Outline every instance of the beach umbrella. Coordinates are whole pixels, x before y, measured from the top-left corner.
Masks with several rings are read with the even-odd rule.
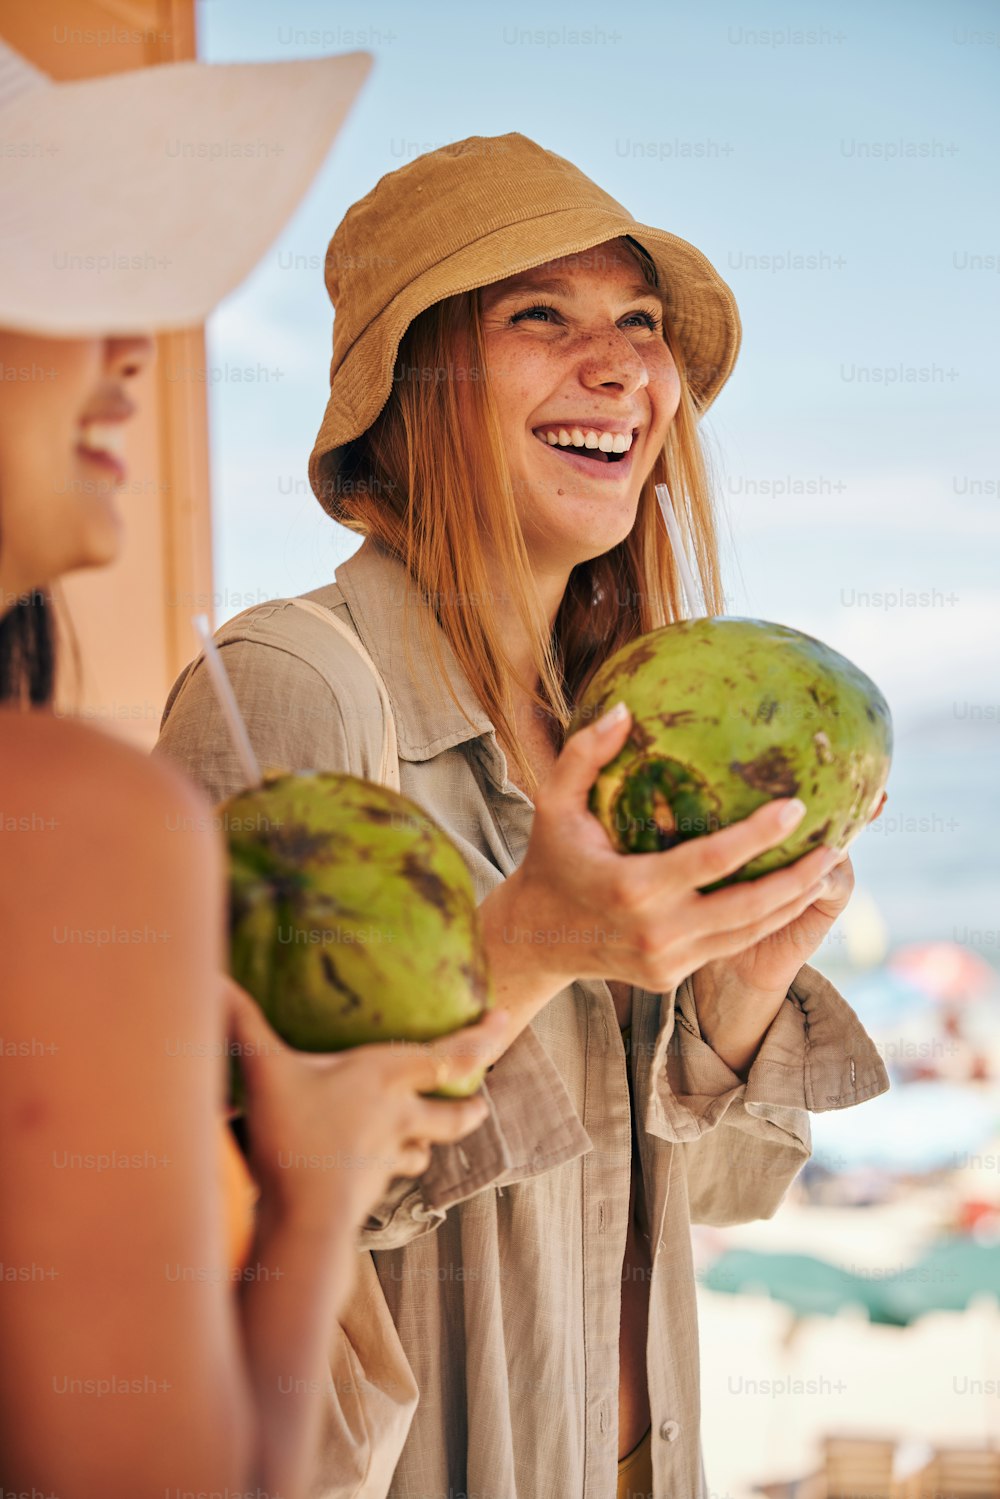
[[[732,1294],[764,1294],[789,1306],[797,1316],[835,1315],[846,1305],[861,1305],[870,1316],[880,1305],[881,1295],[877,1284],[809,1254],[767,1252],[735,1248],[724,1252],[702,1275],[703,1284],[710,1290]]]
[[[976,1296],[991,1296],[1000,1301],[1000,1245],[983,1243],[967,1238],[940,1240],[914,1265],[880,1283],[881,1300],[879,1320],[908,1324],[926,1312],[940,1310],[963,1311]]]
[[[967,1239],[942,1240],[914,1264],[880,1275],[862,1276],[811,1255],[732,1249],[725,1251],[700,1277],[707,1289],[728,1294],[764,1295],[791,1308],[796,1317],[837,1315],[849,1305],[863,1308],[872,1324],[905,1327],[930,1311],[963,1311],[975,1297],[990,1296],[1000,1299],[1000,1249],[994,1245],[983,1245]]]
[[[894,952],[887,963],[891,972],[915,984],[934,998],[948,1004],[977,1000],[1000,988],[1000,975],[979,955],[958,943],[941,941],[906,945]]]

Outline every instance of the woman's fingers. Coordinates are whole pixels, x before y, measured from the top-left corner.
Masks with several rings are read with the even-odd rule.
[[[756,879],[706,894],[698,893],[691,915],[690,934],[699,937],[750,927],[768,919],[818,883],[832,865],[833,850],[821,847],[814,850],[791,865]]]
[[[492,1009],[480,1022],[432,1042],[384,1041],[336,1053],[305,1053],[286,1046],[273,1031],[254,1000],[228,977],[224,978],[229,1036],[239,1045],[241,1064],[251,1088],[256,1071],[269,1059],[283,1055],[292,1067],[330,1075],[337,1090],[351,1092],[359,1108],[377,1110],[383,1107],[385,1086],[423,1106],[417,1095],[463,1081],[489,1066],[503,1051],[510,1017],[507,1009]],[[459,1138],[481,1123],[487,1109],[479,1098],[443,1103],[443,1114],[433,1113],[434,1129],[410,1130],[411,1135],[444,1141]]]
[[[822,895],[822,881],[808,888],[795,899],[773,911],[769,915],[743,927],[719,933],[715,936],[704,939],[708,954],[700,962],[705,962],[738,954],[773,936],[779,940],[782,929],[792,923]]]
[[[460,1083],[493,1063],[504,1052],[510,1016],[506,1009],[492,1009],[478,1022],[433,1041],[389,1043],[393,1047],[395,1080],[400,1087],[421,1093],[439,1090],[444,1086]]]
[[[416,1099],[407,1116],[406,1141],[445,1143],[457,1141],[480,1126],[489,1115],[489,1107],[482,1095],[478,1094],[468,1099],[454,1100]]]
[[[630,712],[624,704],[618,704],[602,717],[569,737],[536,795],[536,810],[541,804],[552,815],[569,815],[587,811],[589,793],[601,770],[620,750],[625,742],[631,722]]]
[[[401,1150],[398,1155],[393,1170],[393,1174],[401,1177],[412,1178],[417,1178],[423,1175],[430,1165],[431,1155],[430,1145],[411,1145]]]
[[[845,856],[827,848],[819,848],[797,861],[795,865],[749,882],[705,895],[695,894],[683,908],[674,941],[654,944],[646,949],[646,971],[650,978],[641,980],[647,988],[669,987],[669,977],[678,966],[686,973],[712,960],[738,954],[787,926],[826,892],[825,883],[833,866],[830,861],[842,861]],[[670,968],[666,977],[663,970],[665,964]]]
[[[270,1026],[255,1000],[228,975],[220,975],[226,1009],[226,1025],[228,1038],[237,1044],[237,1052],[244,1075],[250,1080],[260,1064],[260,1058],[273,1057],[288,1049]]]
[[[801,820],[804,811],[796,810],[803,804],[784,798],[766,804],[741,821],[719,831],[691,839],[663,853],[649,856],[660,864],[664,873],[668,873],[673,887],[696,891],[736,872],[754,858],[781,843]]]

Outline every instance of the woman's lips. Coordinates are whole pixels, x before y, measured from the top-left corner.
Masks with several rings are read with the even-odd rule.
[[[584,457],[569,448],[551,445],[544,439],[532,433],[535,438],[547,452],[585,476],[603,482],[621,482],[630,476],[633,459],[638,441],[634,440],[629,451],[621,455],[617,461],[607,462]]]
[[[78,423],[76,453],[84,462],[118,484],[124,482],[127,473],[126,456],[126,425],[136,408],[122,398],[106,403],[99,409],[92,409]]]
[[[118,483],[124,483],[127,476],[127,469],[124,462],[116,456],[105,450],[91,449],[79,442],[75,449],[76,455],[92,467]]]

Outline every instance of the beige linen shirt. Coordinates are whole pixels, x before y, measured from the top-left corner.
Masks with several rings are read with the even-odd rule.
[[[492,1115],[461,1144],[437,1148],[423,1178],[394,1181],[363,1234],[421,1394],[390,1492],[394,1499],[612,1499],[616,1492],[620,1304],[632,1161],[631,1088],[633,1092],[652,1253],[647,1360],[655,1499],[708,1499],[699,1438],[699,1359],[690,1223],[729,1224],[773,1215],[811,1149],[808,1113],[859,1104],[889,1087],[884,1066],[854,1013],[822,974],[804,964],[743,1083],[702,1038],[688,978],[671,994],[633,990],[631,1058],[628,1065],[610,990],[600,979],[574,982],[552,998],[493,1068],[487,1083]],[[445,661],[470,724],[439,684],[419,633],[405,629],[401,605],[410,580],[402,564],[369,540],[336,573],[337,582],[308,594],[354,628],[382,674],[396,719],[402,791],[429,811],[453,838],[468,864],[480,899],[517,868],[527,848],[533,803],[511,781],[492,726],[441,634]],[[320,620],[280,600],[253,608],[221,631],[222,653],[262,766],[336,770],[377,779],[383,720],[377,686],[351,646]],[[217,801],[241,787],[241,775],[203,668],[181,677],[168,700],[159,749],[178,761]]]

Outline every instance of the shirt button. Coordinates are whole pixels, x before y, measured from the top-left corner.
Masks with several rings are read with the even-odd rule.
[[[680,1430],[679,1424],[673,1420],[669,1420],[661,1423],[659,1430],[660,1437],[665,1440],[672,1443],[676,1440],[679,1434]]]

